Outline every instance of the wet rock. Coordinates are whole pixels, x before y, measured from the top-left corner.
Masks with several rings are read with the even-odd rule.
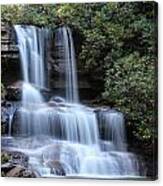
[[[6,173],[6,177],[22,177],[19,175],[23,173],[21,173],[24,169],[24,168],[20,166],[16,166],[18,167],[15,167]]]
[[[61,97],[57,96],[52,96],[54,97],[51,97],[50,101],[53,101],[57,103],[61,103],[65,102],[65,99]]]
[[[48,106],[53,107],[59,106],[58,105],[58,103],[54,101],[49,101],[48,104]]]
[[[38,174],[36,173],[32,170],[28,168],[28,156],[21,152],[15,151],[10,151],[2,150],[1,157],[2,162],[1,169],[1,173],[3,177],[18,177],[33,178],[38,177]]]
[[[8,157],[6,162],[10,163],[12,165],[20,165],[26,167],[28,166],[28,156],[21,152],[15,151],[8,151],[2,150],[1,154],[1,158],[6,159],[5,157]]]
[[[11,163],[14,164],[18,164],[23,166],[26,167],[28,166],[28,156],[21,152],[12,152],[11,155],[12,159],[11,157]]]
[[[64,169],[65,166],[64,163],[59,162],[61,161],[49,161],[45,164],[51,169],[51,173],[57,175],[61,176],[65,176],[66,174],[65,170]]]
[[[11,85],[7,87],[7,90],[6,99],[12,101],[20,101],[22,96],[22,88],[23,82],[22,81],[18,81],[16,82]]]
[[[6,173],[6,177],[20,177],[29,178],[33,178],[38,177],[36,175],[32,170],[24,168],[24,167],[21,166],[17,166],[15,167]]]
[[[14,147],[13,140],[13,138],[12,137],[4,136],[6,137],[2,137],[1,140],[1,146],[4,147]]]
[[[7,108],[3,107],[1,107],[1,131],[2,135],[5,134],[7,134],[8,130],[9,114],[8,116]]]
[[[1,172],[6,173],[15,167],[15,166],[8,162],[9,163],[2,164],[1,167]]]
[[[14,117],[12,117],[15,113],[18,107],[18,104],[16,107],[15,103],[16,104],[18,103],[13,102],[5,101],[1,104],[1,125],[2,135],[6,135],[7,134],[8,136],[9,132],[9,122],[11,124],[12,122],[12,118]],[[11,130],[10,132],[12,132],[12,128]]]
[[[17,61],[19,57],[18,48],[16,44],[16,39],[14,29],[13,27],[3,22],[3,25],[1,31],[2,36],[1,37],[1,55],[2,59],[7,59],[11,61],[13,59],[17,59]]]
[[[110,110],[111,108],[107,106],[108,107],[104,106],[102,107],[96,107],[94,110],[94,112],[98,114],[100,112],[106,112]]]

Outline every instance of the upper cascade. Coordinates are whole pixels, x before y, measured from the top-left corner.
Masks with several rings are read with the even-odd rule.
[[[49,32],[48,29],[40,28],[33,26],[16,25],[14,26],[16,33],[17,37],[18,45],[21,61],[22,68],[23,80],[27,83],[32,83],[40,87],[46,87],[46,78],[45,69],[46,47],[48,35]]]
[[[55,35],[55,44],[60,48],[58,51],[58,56],[60,60],[64,63],[65,83],[66,97],[66,101],[72,103],[78,103],[79,101],[78,85],[76,64],[75,53],[74,44],[72,34],[72,32],[70,28],[66,26],[62,27],[60,27],[56,30]]]

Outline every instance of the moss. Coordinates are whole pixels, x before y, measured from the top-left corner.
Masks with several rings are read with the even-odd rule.
[[[1,163],[3,164],[8,162],[11,158],[7,153],[2,153],[1,156]]]

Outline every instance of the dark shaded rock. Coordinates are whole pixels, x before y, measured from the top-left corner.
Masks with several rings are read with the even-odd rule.
[[[58,105],[58,103],[54,101],[49,101],[48,104],[48,106],[53,107],[59,106]]]
[[[16,82],[11,85],[7,87],[7,90],[6,99],[12,101],[20,101],[22,96],[22,88],[23,82],[22,81],[18,81]]]
[[[7,24],[3,23],[4,25],[2,26],[1,33],[2,34],[1,41],[1,56],[3,60],[3,58],[11,60],[12,59],[18,59],[19,57],[17,44],[16,46],[16,37],[15,32],[13,27]]]
[[[1,107],[1,134],[4,135],[2,134],[7,134],[8,130],[9,115],[7,111],[7,108],[3,107]]]
[[[45,164],[49,167],[50,167],[51,171],[51,173],[57,175],[61,176],[65,176],[66,174],[65,170],[64,169],[65,166],[64,163],[59,162],[61,161],[49,161]]]
[[[3,136],[1,139],[1,146],[4,147],[14,147],[13,140],[13,138],[9,136]]]
[[[65,99],[61,97],[57,96],[52,96],[54,97],[51,97],[50,101],[53,101],[57,103],[61,103],[65,102]]]
[[[20,63],[19,57],[19,53],[18,48],[16,44],[16,35],[13,26],[3,23],[4,24],[2,29],[1,30],[1,65],[3,70],[2,71],[2,82],[3,82],[5,86],[9,85],[18,80],[22,78],[21,75],[20,71],[21,67],[19,61]]]
[[[4,177],[21,177],[30,178],[34,178],[40,176],[37,173],[32,170],[28,168],[28,156],[21,152],[15,151],[10,151],[2,150],[1,155],[2,164],[1,167],[1,175]]]
[[[13,152],[8,154],[11,154],[11,163],[14,164],[18,164],[23,166],[26,167],[28,166],[28,156],[21,152]]]
[[[5,174],[12,169],[15,168],[15,165],[13,165],[10,163],[4,163],[6,164],[2,164],[1,167],[1,172],[3,172]]]
[[[2,150],[1,155],[2,159],[4,157],[8,157],[7,162],[8,162],[12,165],[20,165],[26,167],[28,166],[28,156],[21,152],[15,151],[10,151]]]

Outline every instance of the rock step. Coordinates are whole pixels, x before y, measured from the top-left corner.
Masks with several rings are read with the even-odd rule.
[[[11,44],[9,45],[2,45],[1,48],[1,52],[18,52],[18,47],[17,49],[16,45]]]
[[[12,44],[12,41],[8,39],[3,39],[2,37],[1,41],[1,45],[7,45]]]
[[[4,59],[11,59],[15,60],[18,59],[18,55],[14,54],[16,55],[10,54],[4,54],[6,55],[2,54],[4,55],[1,54],[1,58]]]

